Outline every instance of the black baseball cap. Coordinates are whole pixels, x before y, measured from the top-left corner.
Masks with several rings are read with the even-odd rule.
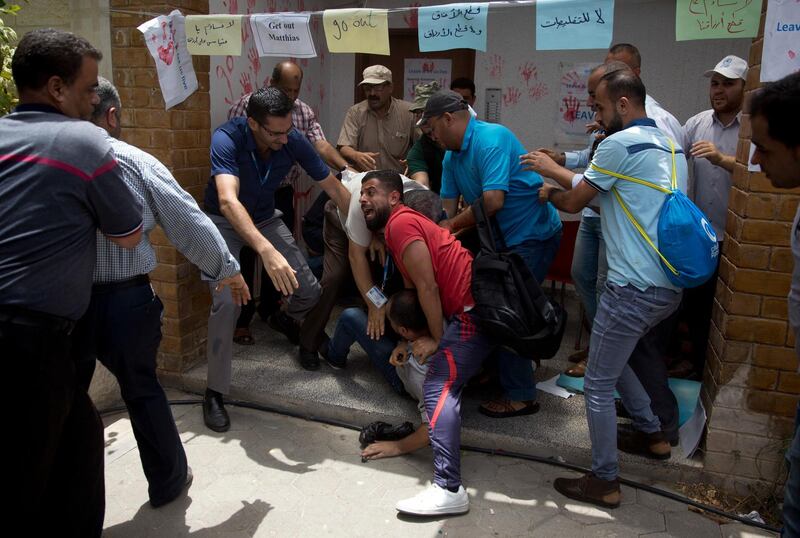
[[[467,101],[458,93],[451,90],[442,90],[432,95],[427,102],[421,119],[417,122],[417,126],[423,126],[430,118],[438,116],[448,112],[454,112],[462,110],[467,110],[469,107]]]

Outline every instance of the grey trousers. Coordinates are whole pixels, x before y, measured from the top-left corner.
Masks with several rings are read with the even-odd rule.
[[[214,290],[218,282],[209,282],[212,299],[212,305],[208,323],[207,358],[208,362],[207,387],[223,394],[228,394],[231,380],[232,340],[236,321],[240,312],[240,307],[234,304],[230,290],[226,287],[219,292]],[[288,299],[286,314],[297,321],[301,321],[319,299],[321,291],[320,285],[308,266],[306,260],[298,248],[289,230],[280,218],[280,212],[276,211],[271,219],[255,224],[259,231],[285,258],[295,272],[299,287]],[[240,252],[245,243],[225,217],[208,214],[219,230],[233,256],[238,260]],[[272,285],[270,281],[262,285]]]

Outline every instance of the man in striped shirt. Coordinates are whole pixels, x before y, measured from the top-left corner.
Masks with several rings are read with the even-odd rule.
[[[154,508],[169,503],[181,494],[192,479],[180,438],[165,394],[156,377],[156,357],[161,338],[162,303],[151,287],[147,274],[157,267],[156,253],[148,238],[158,224],[176,248],[212,280],[228,285],[239,302],[245,301],[249,295],[236,260],[229,251],[219,231],[191,197],[156,158],[120,140],[121,130],[121,104],[118,92],[111,82],[101,77],[97,89],[100,101],[94,108],[92,122],[102,129],[116,156],[125,182],[143,205],[143,237],[134,250],[125,250],[98,234],[96,259],[90,307],[75,328],[73,353],[78,369],[78,382],[88,389],[97,359],[113,373],[119,383],[123,399],[126,403],[148,485],[150,503]]]

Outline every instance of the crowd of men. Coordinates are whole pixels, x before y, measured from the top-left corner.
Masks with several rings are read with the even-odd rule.
[[[122,141],[122,102],[113,84],[97,75],[101,54],[84,38],[49,28],[27,33],[19,43],[11,65],[21,104],[0,122],[0,351],[11,369],[12,399],[24,403],[10,416],[12,430],[27,442],[12,443],[12,512],[45,532],[100,536],[104,510],[102,425],[87,392],[97,358],[116,376],[134,428],[153,508],[169,503],[188,489],[193,477],[155,367],[163,307],[147,279],[157,262],[149,236],[156,225],[201,272],[213,296],[208,325],[208,376],[203,408],[204,424],[219,433],[231,427],[223,398],[230,390],[233,343],[252,344],[250,288],[260,265],[265,274],[258,311],[296,346],[302,369],[345,368],[351,346],[357,341],[394,391],[418,400],[422,426],[401,440],[374,442],[361,452],[364,458],[391,457],[431,444],[434,475],[432,486],[396,505],[399,512],[420,516],[458,514],[470,509],[460,470],[460,405],[465,384],[480,373],[495,371],[503,395],[480,404],[479,412],[499,420],[538,412],[532,360],[515,354],[483,332],[472,310],[473,204],[478,198],[497,225],[502,247],[518,254],[536,280],[543,281],[559,248],[563,228],[557,210],[582,214],[571,270],[591,328],[590,344],[568,373],[584,376],[592,460],[592,472],[575,479],[558,478],[553,487],[566,497],[610,508],[620,505],[617,450],[665,460],[678,440],[677,403],[667,384],[669,366],[661,358],[682,316],[691,346],[691,368],[701,372],[716,278],[685,292],[664,276],[657,253],[639,234],[654,238],[664,194],[627,178],[644,178],[667,189],[672,177],[705,213],[722,242],[748,63],[729,55],[708,72],[710,107],[682,125],[644,90],[639,51],[631,44],[616,44],[589,76],[588,99],[596,114],[586,149],[572,153],[543,148],[530,152],[507,127],[481,121],[473,109],[476,86],[468,79],[456,79],[448,91],[431,82],[417,86],[414,103],[393,98],[393,73],[379,64],[363,70],[363,100],[348,109],[336,146],[328,142],[311,108],[298,98],[304,72],[291,61],[277,64],[269,86],[242,97],[211,137],[211,172],[201,209],[156,158]],[[800,186],[800,141],[796,128],[800,106],[800,73],[764,87],[750,102],[754,158],[777,189]],[[305,221],[316,224],[322,275],[318,279],[292,233],[292,185],[303,170],[324,191]],[[791,465],[783,511],[788,534],[799,533],[800,441],[796,432],[787,457]],[[364,305],[343,310],[330,337],[324,329],[351,277]],[[800,328],[800,267],[795,268],[788,313],[795,332]],[[791,230],[794,258],[800,260],[800,210]],[[631,428],[617,428],[617,418],[623,411],[633,419]],[[622,396],[622,408],[615,408],[614,389]]]

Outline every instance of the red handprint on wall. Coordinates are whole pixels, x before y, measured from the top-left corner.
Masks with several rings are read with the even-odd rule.
[[[502,72],[504,64],[504,59],[500,56],[496,54],[492,54],[488,59],[486,68],[490,78],[499,78],[502,76]]]
[[[255,79],[258,78],[261,65],[260,56],[259,58],[258,53],[254,45],[251,45],[248,51],[247,57],[250,64],[251,70]]]
[[[549,89],[547,85],[541,82],[536,83],[528,89],[529,100],[538,101],[549,94]]]
[[[242,94],[251,93],[253,92],[253,88],[251,76],[249,72],[243,72],[240,76],[240,83],[242,90]]]
[[[531,78],[536,79],[538,75],[537,71],[537,67],[529,62],[527,62],[519,67],[519,72],[526,84],[528,87],[530,82]]]
[[[521,96],[521,92],[518,88],[514,87],[508,87],[503,94],[503,102],[505,106],[510,106],[515,105],[518,103]]]
[[[563,109],[562,107],[563,115],[563,119],[568,122],[573,124],[576,119],[577,115],[580,108],[580,100],[576,97],[571,94],[563,98]]]

